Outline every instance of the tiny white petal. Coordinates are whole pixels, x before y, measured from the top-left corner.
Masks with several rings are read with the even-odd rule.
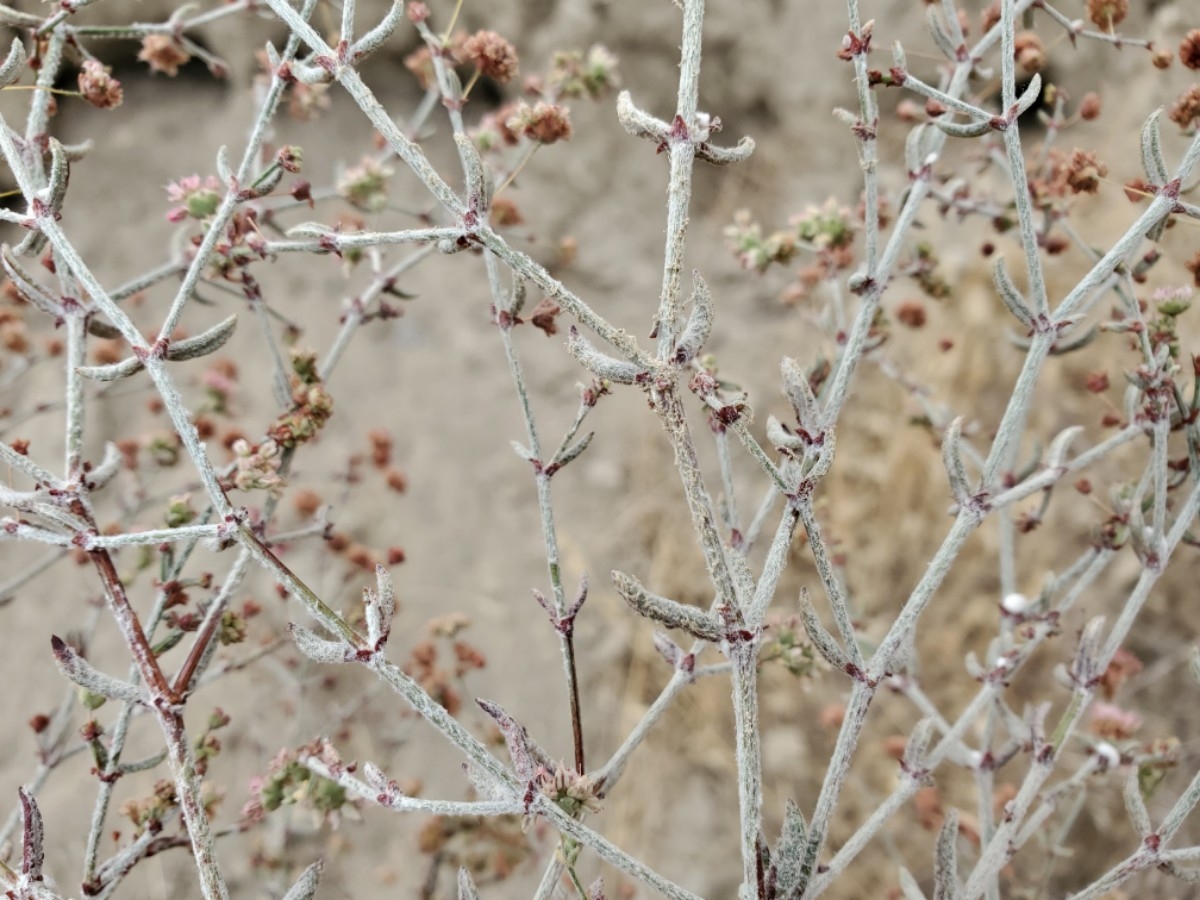
[[[1118,765],[1120,761],[1120,753],[1113,745],[1107,742],[1102,742],[1096,745],[1095,750],[1097,756],[1104,760],[1109,767],[1113,767]]]
[[[1001,604],[1003,609],[1009,614],[1016,615],[1025,611],[1028,607],[1029,603],[1028,599],[1025,595],[1018,593],[1010,593],[1004,597]]]

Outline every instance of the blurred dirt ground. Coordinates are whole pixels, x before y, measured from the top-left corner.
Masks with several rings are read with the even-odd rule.
[[[465,634],[490,660],[461,689],[499,702],[556,756],[571,754],[557,642],[529,595],[547,588],[532,478],[508,443],[524,434],[490,311],[481,260],[433,257],[403,281],[416,298],[397,322],[363,329],[329,386],[336,403],[334,423],[291,476],[280,527],[300,522],[290,497],[308,487],[333,504],[337,531],[374,548],[402,545],[407,561],[392,568],[402,603],[393,654],[403,660],[434,617],[461,610],[473,621]],[[823,347],[804,311],[779,303],[789,273],[745,274],[725,247],[721,230],[745,207],[771,229],[810,202],[857,203],[860,180],[853,142],[829,111],[855,103],[849,67],[834,58],[846,26],[841,4],[709,2],[700,106],[724,119],[726,139],[751,134],[759,149],[742,167],[697,170],[687,264],[701,267],[719,302],[713,350],[724,375],[748,389],[758,428],[785,408],[777,383],[781,356],[812,359]],[[664,596],[707,604],[709,593],[663,437],[637,394],[607,397],[588,422],[598,435],[589,452],[554,483],[565,580],[590,573],[593,593],[578,626],[589,760],[598,765],[619,743],[670,674],[651,646],[651,628],[625,610],[606,579],[618,567]],[[106,114],[66,101],[55,123],[63,140],[96,139],[95,149],[74,171],[63,226],[106,285],[114,285],[167,259],[164,184],[187,173],[209,173],[222,143],[237,155],[252,114],[253,51],[274,31],[267,21],[211,29],[201,38],[232,62],[231,78],[219,83],[194,64],[173,80],[145,75],[127,44],[104,45],[127,91],[124,106]],[[513,242],[551,265],[562,237],[578,240],[578,259],[554,273],[610,320],[644,337],[658,299],[666,162],[618,127],[611,100],[574,106],[574,140],[536,154],[514,187],[530,236]],[[838,432],[838,458],[820,502],[867,637],[881,635],[943,537],[949,496],[934,436],[911,422],[920,409],[895,381],[865,365]],[[329,733],[348,759],[372,759],[394,778],[420,778],[425,796],[460,798],[467,788],[454,753],[362,673],[311,671],[285,651],[200,693],[196,719],[218,704],[234,717],[213,778],[227,788],[217,825],[235,822],[251,774],[262,773],[277,750]],[[734,898],[740,871],[728,682],[710,678],[681,696],[592,822],[615,842],[705,898]],[[986,434],[1003,408],[1021,356],[1002,338],[1004,315],[979,246],[991,236],[973,224],[944,227],[931,209],[920,220],[951,289],[920,332],[895,327],[886,354],[939,401],[973,416]],[[417,852],[419,821],[369,809],[331,834],[296,814],[219,844],[235,897],[271,897],[317,854],[328,859],[322,897],[413,897],[428,882],[429,858]],[[669,0],[551,0],[468,3],[463,27],[493,27],[517,43],[526,72],[541,69],[553,51],[603,43],[620,57],[623,85],[651,112],[666,117],[674,102],[680,16]],[[1042,20],[1038,28],[1054,48],[1050,78],[1074,97],[1098,90],[1105,113],[1061,139],[1099,152],[1110,176],[1077,225],[1098,246],[1120,234],[1137,213],[1119,186],[1139,174],[1138,131],[1147,113],[1174,98],[1185,75],[1153,69],[1145,52],[1083,43],[1074,51]],[[48,636],[77,626],[98,586],[67,561],[1,608],[0,797],[12,797],[37,764],[28,716],[51,708],[65,692],[48,651]],[[1197,629],[1194,552],[1182,547],[1175,571],[1160,583],[1129,643],[1147,669],[1129,688],[1145,718],[1141,738],[1178,737],[1183,757],[1160,794],[1172,798],[1200,764],[1196,692],[1183,665]],[[763,681],[767,836],[777,835],[786,797],[811,810],[837,730],[830,722],[848,686],[835,672],[802,682],[774,670]],[[931,698],[952,715],[976,690],[961,664],[968,649],[982,655],[997,623],[996,531],[984,528],[972,541],[923,620],[916,665]],[[333,258],[279,261],[263,295],[316,349],[326,349],[349,287]],[[1126,355],[1113,335],[1082,356],[1054,361],[1045,377],[1030,432],[1045,442],[1068,424],[1085,424],[1091,440],[1107,407],[1081,387],[1087,372],[1104,367],[1117,385]],[[878,699],[830,840],[835,848],[889,791],[897,768],[883,744],[909,731],[919,715],[903,697]],[[65,763],[43,789],[49,871],[68,894],[75,890],[92,796],[83,754]],[[1043,896],[1059,896],[1110,865],[1134,846],[1116,779],[1096,790],[1072,837],[1084,853],[1055,865]],[[304,176],[320,186],[371,149],[369,131],[352,103],[338,95],[315,123],[281,122],[275,141],[304,147]],[[526,328],[516,332],[544,439],[553,444],[574,413],[581,373],[557,339]],[[935,831],[911,827],[919,812],[908,808],[826,897],[886,897],[900,863],[927,877]],[[1102,516],[1086,497],[1060,498],[1048,522],[1018,543],[1021,589],[1034,594],[1045,572],[1075,557]],[[1113,610],[1137,574],[1128,557],[1091,594],[1013,690],[1041,700],[1050,668],[1068,657],[1083,618]],[[275,416],[262,340],[248,314],[227,353],[242,370],[234,408],[248,432]],[[295,544],[284,559],[336,608],[352,609],[366,578],[312,542]],[[934,66],[918,2],[863,3],[885,68],[892,39],[903,39],[914,68]],[[137,429],[169,429],[142,388],[91,406],[89,451]],[[416,106],[421,92],[399,61],[415,44],[409,27],[364,71],[368,82],[398,118]],[[186,861],[177,849],[139,865],[124,896],[192,897]],[[1126,27],[1173,47],[1197,15],[1183,0],[1138,6]],[[346,477],[350,456],[369,454],[368,431],[388,428],[409,489],[398,495],[365,465],[358,483]],[[0,400],[16,418],[59,396],[57,362],[44,361]],[[258,577],[241,592],[267,607],[250,632],[260,641],[305,616]],[[1187,283],[1180,263],[1200,247],[1195,224],[1168,232],[1155,284]],[[34,454],[48,465],[61,456],[61,426],[51,410],[4,432],[30,438]],[[109,0],[79,12],[79,21],[161,20],[175,4]],[[883,182],[894,199],[903,188],[902,126],[892,120],[881,129]],[[528,897],[543,865],[515,853],[511,878],[482,888],[486,897]],[[801,586],[820,591],[800,541],[777,601],[786,616]],[[1052,296],[1062,296],[1087,265],[1071,252],[1049,263]],[[91,657],[121,672],[120,643],[103,616]],[[755,507],[763,486],[747,459],[736,459],[743,516]],[[221,297],[218,310],[193,309],[184,324],[195,332],[243,304]],[[1128,896],[1188,896],[1181,886],[1149,875]],[[158,322],[170,293],[152,290],[135,313],[146,327]],[[395,203],[427,209],[419,184],[397,173]],[[942,783],[942,803],[974,811],[970,784]],[[1011,885],[1036,885],[1045,857],[1030,849]],[[429,151],[441,171],[456,171],[440,120]],[[889,308],[920,293],[914,281],[899,279],[884,301]],[[28,565],[34,550],[4,546],[4,572]],[[169,472],[144,478],[147,493],[178,483]],[[519,833],[492,834],[487,847],[520,847]],[[717,463],[696,417],[714,494]],[[158,735],[142,721],[137,746],[152,751]],[[553,844],[536,829],[530,836],[544,861]],[[970,148],[950,146],[948,159],[966,167]],[[4,98],[3,112],[14,125],[21,98]],[[954,341],[949,352],[931,351],[939,336]],[[359,2],[364,21],[383,5]],[[997,779],[1017,783],[1020,762]],[[1119,459],[1097,481],[1121,475]],[[450,896],[448,869],[436,896]],[[899,98],[880,90],[886,112]],[[452,3],[429,3],[440,19]],[[469,702],[464,720],[483,725]],[[190,401],[203,389],[185,378]],[[980,4],[966,6],[976,29]]]

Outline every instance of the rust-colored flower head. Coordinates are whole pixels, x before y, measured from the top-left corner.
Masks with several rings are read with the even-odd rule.
[[[1081,119],[1085,121],[1092,121],[1099,117],[1102,107],[1101,101],[1099,95],[1095,92],[1089,92],[1084,95],[1079,105],[1078,110]]]
[[[141,49],[138,54],[138,60],[147,63],[152,71],[164,73],[170,77],[177,76],[180,66],[186,64],[191,58],[179,41],[169,35],[161,34],[150,34],[143,37]]]
[[[101,109],[113,109],[123,102],[123,89],[119,81],[111,76],[111,69],[93,58],[84,61],[82,68],[78,76],[78,84],[80,92],[89,103]]]
[[[1017,64],[1025,74],[1030,75],[1042,71],[1048,62],[1042,40],[1037,34],[1031,31],[1023,31],[1014,36],[1014,53]]]
[[[906,300],[899,305],[896,310],[896,319],[907,327],[915,329],[921,328],[925,324],[927,317],[924,305],[918,300]]]
[[[1088,17],[1097,27],[1106,30],[1110,30],[1123,21],[1128,12],[1128,0],[1088,0],[1087,5]]]
[[[1107,166],[1092,153],[1076,148],[1072,153],[1067,168],[1066,176],[1067,184],[1074,193],[1082,193],[1095,194],[1099,187],[1100,181],[1107,173]]]
[[[1182,40],[1179,47],[1179,57],[1182,64],[1189,69],[1200,70],[1200,28],[1189,30]]]
[[[518,72],[519,62],[517,52],[511,43],[494,31],[482,30],[465,40],[462,46],[463,54],[481,73],[501,83],[506,83],[512,80]]]
[[[1171,66],[1173,59],[1173,54],[1171,50],[1164,48],[1155,48],[1152,53],[1152,63],[1157,69],[1164,70]]]
[[[561,105],[539,102],[532,107],[522,101],[514,114],[507,122],[507,126],[514,131],[518,131],[528,138],[543,144],[552,144],[562,140],[568,140],[572,135],[573,131],[569,118],[568,110]]]
[[[1200,84],[1192,86],[1185,90],[1171,107],[1168,113],[1169,118],[1185,130],[1191,128],[1200,117]]]

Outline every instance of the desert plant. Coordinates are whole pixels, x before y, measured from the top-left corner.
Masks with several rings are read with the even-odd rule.
[[[1094,860],[1062,890],[1098,898],[1152,868],[1194,882],[1200,849],[1179,835],[1200,794],[1200,774],[1166,802],[1157,791],[1179,748],[1133,738],[1135,712],[1109,704],[1138,662],[1125,647],[1153,591],[1193,551],[1200,500],[1200,364],[1189,354],[1187,266],[1200,284],[1200,260],[1155,249],[1168,229],[1194,229],[1200,102],[1188,86],[1167,113],[1187,142],[1171,154],[1160,111],[1150,114],[1140,137],[1142,176],[1122,187],[1141,212],[1101,249],[1077,228],[1108,172],[1094,151],[1061,149],[1061,135],[1101,114],[1096,95],[1074,102],[1045,76],[1056,48],[1129,49],[1165,69],[1172,54],[1119,32],[1127,4],[1088,2],[1084,21],[1043,0],[1003,0],[982,11],[979,38],[950,1],[924,7],[937,61],[913,66],[897,41],[887,68],[872,68],[878,26],[848,0],[846,35],[829,64],[851,70],[858,108],[834,111],[862,169],[860,209],[824,197],[772,233],[744,212],[724,232],[738,262],[758,274],[800,258],[790,323],[817,349],[809,358],[776,360],[788,412],[756,426],[749,398],[710,351],[731,285],[685,269],[696,165],[732,167],[751,159],[755,141],[723,142],[721,118],[700,109],[705,0],[682,0],[677,106],[662,119],[637,106],[638,83],[617,94],[616,57],[602,46],[557,54],[514,103],[477,114],[477,93],[515,81],[522,63],[513,42],[492,30],[456,33],[460,8],[255,0],[180,8],[162,23],[87,24],[82,0],[49,13],[0,5],[0,19],[19,32],[0,70],[5,92],[28,100],[23,130],[0,117],[0,143],[18,198],[0,220],[24,233],[2,252],[9,302],[2,325],[9,385],[33,384],[52,359],[62,370],[48,393],[2,424],[4,536],[21,548],[0,595],[28,605],[35,590],[87,597],[66,562],[85,565],[131,663],[123,678],[99,667],[100,608],[64,615],[65,637],[36,624],[70,690],[54,713],[32,718],[39,762],[0,833],[8,854],[0,876],[11,897],[63,897],[70,868],[46,837],[36,796],[52,777],[78,777],[78,754],[90,755],[96,787],[78,884],[86,896],[113,896],[140,862],[174,847],[187,847],[204,898],[232,895],[221,837],[261,827],[282,807],[306,806],[320,822],[337,822],[365,806],[433,815],[422,834],[432,876],[453,855],[459,898],[476,897],[482,876],[499,880],[529,855],[523,832],[551,834],[536,897],[606,895],[599,879],[584,887],[585,853],[669,898],[698,897],[605,836],[600,811],[673,702],[699,680],[730,679],[737,782],[740,898],[811,898],[826,892],[937,782],[962,777],[975,793],[975,813],[937,810],[929,863],[888,864],[903,897],[1041,896],[1094,787],[1117,779],[1136,838],[1125,858]],[[511,447],[529,466],[547,585],[516,615],[519,633],[557,640],[566,688],[569,762],[521,722],[507,696],[464,702],[467,675],[488,662],[444,609],[402,665],[389,643],[404,616],[390,570],[405,559],[400,546],[381,552],[336,530],[325,491],[297,490],[292,476],[337,420],[333,373],[357,365],[346,349],[367,329],[401,316],[410,270],[449,254],[482,261],[489,312],[525,435]],[[607,759],[596,765],[576,632],[596,584],[566,569],[553,491],[590,451],[594,410],[640,391],[668,443],[711,600],[706,607],[663,596],[633,573],[612,571],[611,586],[632,612],[661,628],[652,641],[672,672],[657,697]],[[171,78],[195,58],[219,75],[234,67],[199,37],[216,22],[270,15],[284,36],[262,52],[248,137],[240,157],[221,146],[211,175],[180,173],[167,189],[165,263],[141,250],[141,275],[107,286],[76,229],[117,229],[102,210],[73,207],[70,175],[95,149],[51,134],[59,105],[84,102],[116,115],[127,89],[97,53],[103,38],[137,42],[139,62]],[[647,345],[569,288],[569,242],[553,246],[546,266],[524,250],[514,184],[536,154],[570,152],[573,102],[614,103],[618,125],[666,159],[667,199],[660,293]],[[351,704],[316,739],[275,747],[238,820],[215,828],[221,783],[212,772],[239,723],[221,708],[188,717],[199,688],[279,656],[324,670],[360,669],[404,700],[430,740],[445,741],[462,759],[468,799],[425,799],[422,785],[343,758],[338,731],[375,722]],[[951,524],[913,586],[856,582],[821,504],[837,469],[863,461],[836,452],[863,369],[873,366],[915,402],[945,466]],[[997,302],[1011,321],[982,340],[1009,342],[1024,358],[997,414],[952,389],[941,397],[885,349],[889,341],[934,350],[925,300],[892,300],[907,278],[934,304],[956,290],[941,266],[952,240],[982,233]],[[848,694],[828,722],[838,733],[810,807],[772,796],[764,783],[760,686],[769,665]],[[941,710],[920,676],[922,621],[933,603],[953,603],[946,577],[982,529],[994,529],[993,640],[964,666],[974,692],[955,714]],[[877,696],[900,693],[920,715],[893,750],[899,769],[890,792],[834,846],[832,837]],[[347,155],[328,186],[300,180],[310,154],[276,136],[283,115],[324,116],[340,91],[375,130],[376,144]],[[1081,449],[1080,397],[1041,397],[1045,373],[1101,349],[1124,360],[1125,394]],[[558,335],[582,376],[575,415],[548,441],[519,334]],[[271,285],[312,258],[337,264],[351,294],[330,337],[294,323]],[[417,38],[406,64],[426,93],[403,121],[379,101],[363,71],[405,33]],[[371,581],[352,612],[307,582],[292,545],[322,544]],[[371,483],[398,496],[409,486],[381,418],[371,422],[368,473],[356,456],[338,478],[350,499]],[[309,618],[277,629],[258,601],[236,601],[256,569]],[[1089,614],[1070,647],[1063,628],[1120,564],[1136,572],[1109,614]],[[141,772],[160,775],[150,791],[119,806],[132,829],[102,861],[117,785]],[[801,591],[798,612],[781,587],[801,543],[824,607]],[[437,110],[444,110],[459,171],[439,170],[424,147]],[[61,472],[20,429],[60,412]],[[1023,563],[1019,536],[1054,531],[1052,572]],[[308,859],[285,896],[314,897],[323,863]],[[437,205],[405,210],[396,190],[409,172]],[[146,391],[170,426],[142,427],[128,407]],[[139,715],[158,725],[157,746],[136,757],[129,745]],[[1184,69],[1200,71],[1200,29],[1178,44]],[[260,646],[218,664],[219,647],[243,644],[261,621]],[[370,372],[378,406],[407,388]],[[880,160],[893,134],[903,135],[903,160],[892,172]],[[865,614],[861,593],[900,599],[896,609]],[[751,483],[763,494],[750,518],[738,506]],[[1106,372],[1093,372],[1083,397],[1109,390]],[[1009,243],[1022,258],[1021,274],[998,251]],[[718,502],[703,440],[712,435]],[[258,684],[252,710],[270,707],[269,690]],[[777,839],[764,826],[764,809],[782,821]],[[239,390],[277,404],[268,416]],[[290,495],[299,520],[280,525]],[[1027,668],[1048,674],[1014,689]],[[936,217],[968,224],[937,232]]]

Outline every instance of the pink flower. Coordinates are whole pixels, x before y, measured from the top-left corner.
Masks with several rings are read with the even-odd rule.
[[[179,222],[187,218],[205,219],[215,213],[221,198],[221,183],[216,177],[211,175],[204,179],[197,174],[180,178],[166,186],[169,202],[181,204],[169,210],[167,214],[168,221]]]

